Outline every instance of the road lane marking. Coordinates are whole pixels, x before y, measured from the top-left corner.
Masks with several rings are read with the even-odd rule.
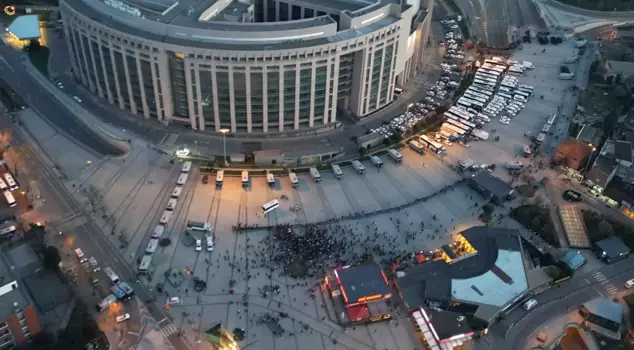
[[[128,330],[127,334],[132,335],[137,337],[141,334],[135,332],[129,331]]]

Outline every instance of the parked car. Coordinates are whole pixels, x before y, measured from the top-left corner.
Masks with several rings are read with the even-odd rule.
[[[120,323],[130,319],[130,314],[128,313],[126,313],[116,317],[116,323]]]
[[[572,202],[576,202],[581,201],[581,193],[571,190],[565,190],[563,194],[563,198],[567,201]]]

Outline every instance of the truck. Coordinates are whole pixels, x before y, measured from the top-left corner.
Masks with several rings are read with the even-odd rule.
[[[559,73],[559,79],[564,80],[570,80],[574,78],[574,74],[572,73]]]
[[[508,169],[519,169],[523,168],[524,164],[523,166],[522,162],[516,161],[509,161],[505,163],[505,168]]]
[[[383,163],[381,159],[377,156],[371,156],[371,161],[375,166],[379,168],[382,167]]]
[[[364,174],[365,170],[365,168],[363,164],[359,161],[358,160],[354,160],[353,162],[352,160],[352,165],[355,170],[356,170],[358,174]]]
[[[461,161],[459,164],[459,168],[461,171],[465,171],[471,168],[475,163],[472,159],[468,159]]]
[[[489,133],[485,131],[478,129],[474,129],[471,134],[483,140],[487,140],[489,136]]]
[[[392,159],[398,163],[400,163],[403,161],[403,157],[400,152],[394,149],[390,149],[389,151],[388,149],[388,153]]]

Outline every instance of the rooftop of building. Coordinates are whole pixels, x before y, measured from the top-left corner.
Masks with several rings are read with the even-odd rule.
[[[587,302],[583,303],[582,307],[587,311],[592,314],[598,316],[616,323],[623,323],[623,315],[624,309],[622,304],[607,298],[600,297],[591,300]]]
[[[24,308],[27,306],[32,304],[25,288],[14,276],[9,264],[6,259],[6,255],[2,254],[0,258],[0,320],[3,321],[15,312],[16,305],[20,308]]]
[[[10,33],[20,40],[27,40],[36,39],[40,38],[40,29],[39,20],[37,15],[26,15],[15,18],[7,28]]]
[[[582,128],[576,138],[579,141],[592,144],[598,144],[603,134],[602,130],[598,128],[588,124],[582,126]]]
[[[616,257],[630,253],[630,249],[616,236],[612,236],[602,240],[595,243],[595,245],[605,253],[607,257],[612,258]]]
[[[612,75],[613,74],[622,74],[626,76],[633,76],[634,74],[634,62],[622,61],[612,60],[608,60],[607,63],[610,66]]]
[[[340,285],[344,290],[348,302],[354,303],[363,298],[377,295],[384,296],[391,293],[386,279],[380,268],[377,264],[362,265],[334,270],[340,281]]]
[[[581,160],[585,159],[589,156],[592,151],[592,147],[586,142],[580,139],[576,139],[572,137],[567,137],[556,147],[556,152],[567,157],[577,160]]]
[[[499,178],[495,176],[489,171],[484,170],[477,173],[472,176],[471,180],[475,182],[490,192],[495,196],[502,198],[503,197],[508,196],[512,189],[511,186]]]
[[[466,317],[459,313],[448,311],[429,309],[431,308],[423,308],[426,315],[429,319],[429,322],[433,330],[438,337],[438,340],[446,340],[452,337],[473,332],[472,328],[467,321]]]
[[[596,185],[603,187],[606,187],[609,181],[610,175],[614,169],[615,165],[614,160],[604,155],[599,155],[587,175],[587,179],[591,181]]]
[[[397,22],[400,18],[390,15],[384,16],[360,28],[340,31],[333,35],[313,38],[309,37],[298,39],[293,35],[293,30],[313,27],[317,25],[333,25],[336,29],[336,21],[329,16],[323,16],[309,19],[283,22],[258,23],[200,22],[175,18],[167,22],[174,25],[189,26],[194,22],[203,29],[212,29],[211,24],[215,26],[213,30],[228,32],[237,31],[265,32],[274,30],[280,33],[284,33],[283,36],[268,36],[257,44],[246,42],[250,40],[259,40],[251,38],[245,39],[239,38],[193,35],[189,38],[184,32],[182,38],[169,36],[166,28],[161,32],[153,32],[139,28],[127,19],[112,13],[107,16],[87,4],[82,0],[63,0],[78,12],[94,21],[112,29],[131,34],[137,37],[152,41],[194,48],[222,50],[268,51],[285,50],[331,44],[361,36],[371,33]]]
[[[626,202],[630,204],[634,204],[634,186],[632,184],[617,178],[614,178],[609,184],[607,188],[603,191],[604,195],[610,198],[618,203]]]
[[[523,261],[522,245],[517,231],[503,228],[494,228],[481,226],[469,228],[461,233],[477,253],[448,263],[443,260],[427,262],[405,271],[405,276],[398,278],[397,282],[405,301],[409,308],[415,308],[425,305],[425,300],[452,301],[457,301],[468,304],[501,307],[525,291],[528,287],[527,277]]]

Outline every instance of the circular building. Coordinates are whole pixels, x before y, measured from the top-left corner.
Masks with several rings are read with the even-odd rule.
[[[235,134],[277,133],[322,128],[336,122],[338,113],[347,113],[363,118],[393,101],[395,84],[402,84],[420,68],[431,15],[419,9],[418,0],[396,3],[389,1],[327,0],[321,1],[283,0],[60,0],[60,7],[75,77],[96,95],[135,115],[165,123],[182,123],[196,130],[219,131],[224,128]]]

